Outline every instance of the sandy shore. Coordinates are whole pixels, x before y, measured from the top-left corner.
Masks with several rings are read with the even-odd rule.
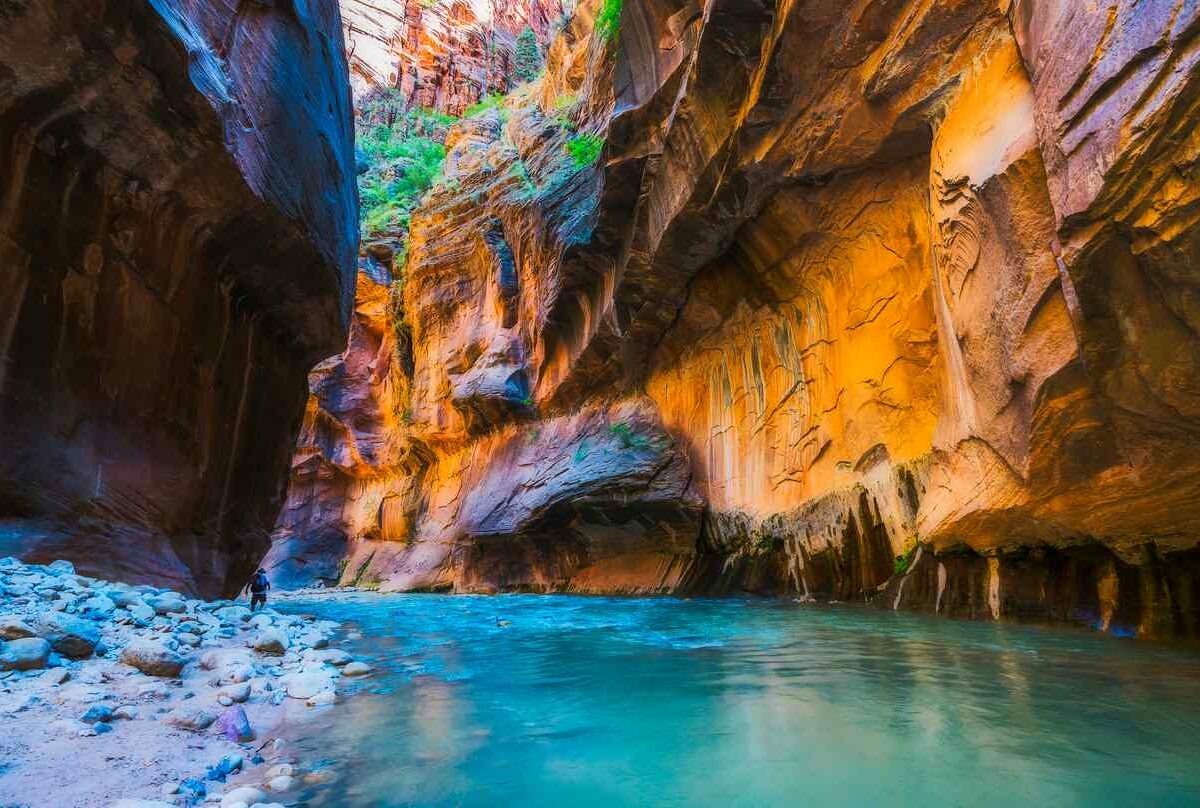
[[[243,603],[193,600],[167,590],[79,577],[65,561],[42,567],[0,558],[0,808],[152,808],[212,803],[231,808],[286,805],[300,789],[323,783],[335,789],[336,772],[327,769],[307,770],[289,756],[287,737],[299,734],[312,711],[336,709],[338,683],[346,676],[369,675],[370,669],[329,644],[338,638],[338,624],[266,609],[252,615]]]

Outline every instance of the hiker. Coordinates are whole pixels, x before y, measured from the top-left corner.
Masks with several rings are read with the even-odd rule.
[[[254,575],[249,584],[249,588],[251,595],[251,611],[255,611],[260,606],[265,607],[267,603],[267,592],[271,586],[264,569],[260,568]]]

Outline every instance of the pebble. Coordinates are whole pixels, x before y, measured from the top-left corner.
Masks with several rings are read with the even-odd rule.
[[[96,722],[92,727],[93,731],[98,735],[107,733],[112,731],[113,729],[112,725],[106,722],[100,721],[102,722]]]
[[[342,669],[342,675],[350,677],[366,675],[371,673],[373,669],[367,664],[360,662],[352,662],[345,665]]]

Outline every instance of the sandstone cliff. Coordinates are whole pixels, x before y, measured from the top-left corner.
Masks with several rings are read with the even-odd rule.
[[[337,6],[330,1],[283,6],[183,0],[100,2],[17,0],[0,6],[0,369],[0,555],[18,553],[36,561],[65,557],[89,574],[159,583],[208,594],[236,591],[267,547],[304,402],[307,368],[344,345],[354,288],[357,224],[347,71]]]
[[[803,2],[628,0],[583,6],[550,49],[545,79],[454,129],[443,179],[413,218],[399,312],[411,341],[402,426],[387,439],[405,446],[402,472],[363,498],[338,578],[396,589],[760,592],[858,600],[960,615],[1064,620],[1150,635],[1200,635],[1200,372],[1196,161],[1200,152],[1200,6],[1176,2],[1017,0],[815,0]],[[586,144],[604,143],[594,162]],[[602,446],[598,460],[578,448]]]
[[[397,89],[410,104],[457,115],[489,93],[507,93],[514,85],[515,40],[528,25],[540,41],[546,41],[554,29],[564,22],[568,5],[561,0],[342,0],[341,5],[351,71],[357,95],[363,96],[373,89]]]

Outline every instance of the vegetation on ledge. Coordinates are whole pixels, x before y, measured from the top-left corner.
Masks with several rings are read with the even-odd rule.
[[[576,166],[580,168],[591,166],[598,160],[605,143],[605,139],[593,134],[584,133],[574,135],[567,141],[566,148]]]

